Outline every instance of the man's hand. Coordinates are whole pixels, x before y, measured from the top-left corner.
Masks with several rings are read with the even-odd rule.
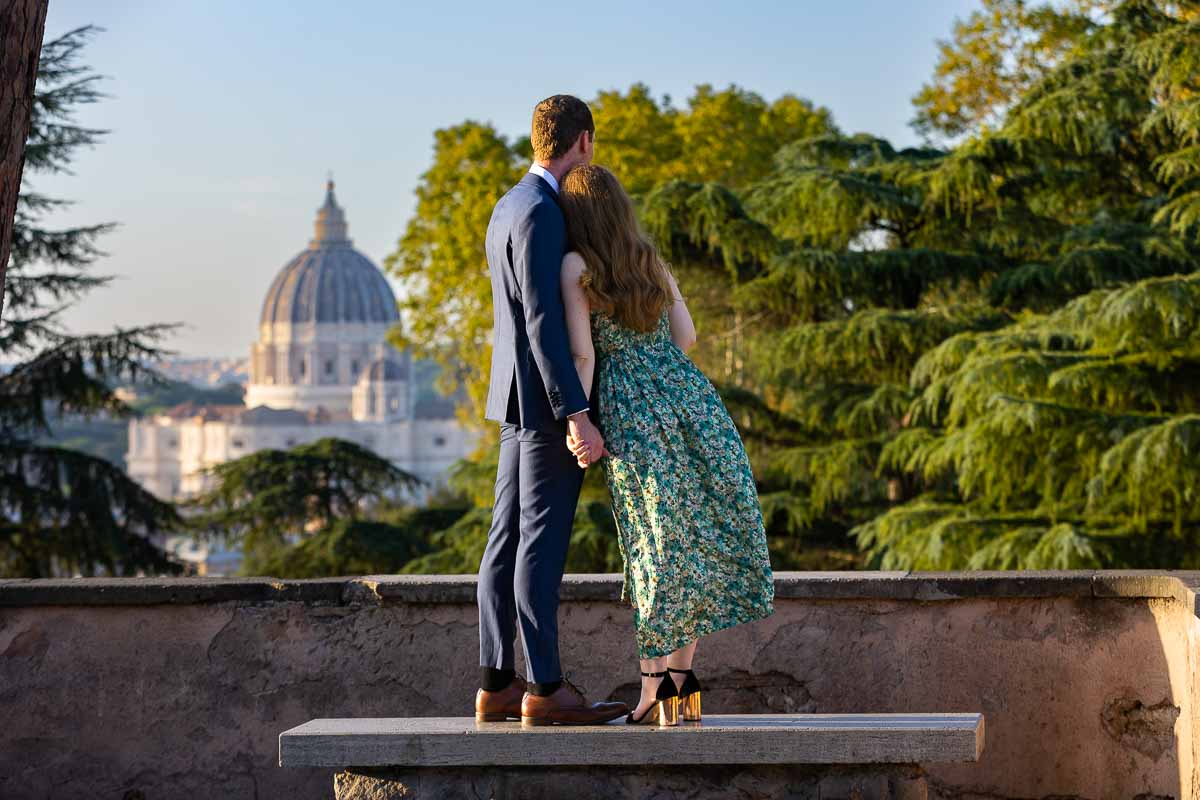
[[[606,454],[603,438],[598,429],[593,425],[585,412],[580,412],[568,418],[568,433],[567,444],[580,466],[584,468],[596,462]]]
[[[585,451],[583,441],[575,438],[568,434],[567,439],[567,445],[574,455],[576,455],[578,466],[585,469],[600,459],[597,458],[590,459],[583,455]],[[606,457],[610,455],[605,444],[601,457]]]

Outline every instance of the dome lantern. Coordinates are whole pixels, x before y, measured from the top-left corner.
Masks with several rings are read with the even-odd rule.
[[[265,296],[260,316],[260,325],[320,323],[382,324],[391,325],[399,319],[396,299],[383,273],[365,256],[353,248],[347,234],[347,225],[343,209],[336,203],[333,180],[328,180],[326,188],[325,201],[318,211],[313,239],[308,246],[283,267],[273,280]]]
[[[348,236],[348,229],[343,209],[337,204],[334,192],[334,182],[331,177],[327,180],[325,197],[324,202],[318,210],[314,230],[314,237],[310,244],[311,249],[334,246],[350,246],[351,242]]]

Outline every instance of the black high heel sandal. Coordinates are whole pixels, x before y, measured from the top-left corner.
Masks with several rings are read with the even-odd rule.
[[[686,721],[701,721],[701,684],[692,669],[681,670],[668,667],[668,672],[687,675],[684,682],[677,690],[680,702],[682,719]]]
[[[676,726],[679,722],[679,694],[673,680],[669,676],[667,671],[649,673],[641,672],[642,677],[663,677],[657,689],[655,702],[649,706],[640,718],[635,718],[632,711],[626,716],[626,724],[640,725],[657,723],[663,727]]]

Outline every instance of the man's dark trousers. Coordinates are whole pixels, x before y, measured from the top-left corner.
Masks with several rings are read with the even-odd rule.
[[[554,188],[541,176],[528,174],[495,205],[485,241],[491,283],[494,318],[492,362],[485,418],[501,422],[501,441],[491,530],[479,571],[480,665],[506,671],[514,666],[514,616],[519,620],[530,682],[553,685],[562,678],[558,653],[557,620],[559,589],[583,473],[566,445],[567,418],[589,406],[570,351],[560,286],[561,266],[567,243],[565,219]]]
[[[557,629],[559,593],[583,472],[565,445],[565,434],[553,434],[502,424],[492,527],[479,572],[481,664],[498,668],[511,668],[514,663],[514,617],[519,621],[525,660],[532,683],[549,683],[561,679]]]

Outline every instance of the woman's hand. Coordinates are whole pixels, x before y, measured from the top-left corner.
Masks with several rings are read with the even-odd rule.
[[[601,445],[601,452],[593,457],[588,444],[584,439],[575,437],[568,433],[567,438],[567,444],[568,448],[576,458],[578,466],[585,469],[598,461],[603,457],[609,455],[606,446]]]

